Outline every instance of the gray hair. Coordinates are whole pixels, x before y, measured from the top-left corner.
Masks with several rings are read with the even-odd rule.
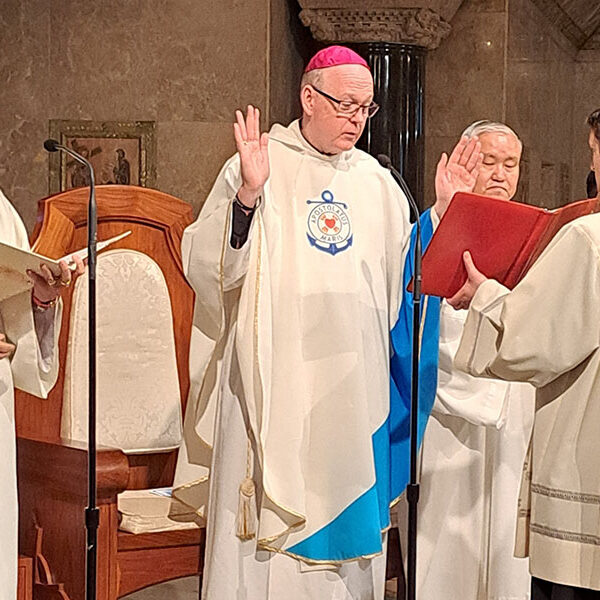
[[[318,87],[321,87],[323,80],[323,69],[315,69],[303,74],[300,84],[300,91],[304,88],[305,85],[310,85]]]
[[[469,125],[463,132],[461,136],[469,138],[483,134],[492,132],[505,134],[514,136],[517,140],[522,148],[522,142],[514,130],[507,125],[501,122],[497,122],[489,120],[478,120]]]

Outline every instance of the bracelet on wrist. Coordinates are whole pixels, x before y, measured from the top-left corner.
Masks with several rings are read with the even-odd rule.
[[[56,305],[58,298],[59,297],[55,297],[54,299],[46,301],[42,301],[32,294],[32,304],[34,309],[39,312],[43,312]]]
[[[236,194],[234,198],[233,203],[237,205],[240,208],[245,211],[252,212],[255,210],[259,203],[260,199],[260,197],[259,197],[255,206],[251,207],[245,205],[239,198],[237,194]]]

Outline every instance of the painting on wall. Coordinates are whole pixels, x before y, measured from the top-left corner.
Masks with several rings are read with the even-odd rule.
[[[117,122],[113,121],[51,120],[49,128],[50,137],[85,157],[93,166],[96,185],[107,184],[134,185],[145,187],[156,187],[156,152],[155,121]],[[65,153],[54,152],[49,155],[49,193],[55,193],[78,187],[89,185],[89,174],[86,167]]]

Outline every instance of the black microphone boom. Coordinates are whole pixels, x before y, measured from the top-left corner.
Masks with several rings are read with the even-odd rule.
[[[416,220],[416,233],[413,278],[413,303],[412,357],[411,398],[410,425],[410,478],[407,487],[407,500],[409,505],[408,522],[406,593],[406,600],[415,600],[416,593],[417,506],[419,498],[419,486],[417,474],[418,456],[418,446],[417,442],[418,428],[420,342],[421,298],[422,273],[421,269],[422,251],[421,230],[419,210],[407,184],[399,171],[395,169],[388,155],[379,154],[377,158],[380,164],[391,172],[394,179],[398,182],[408,201]]]
[[[86,575],[86,600],[95,600],[96,596],[97,564],[97,532],[99,524],[99,511],[97,507],[96,478],[96,281],[97,229],[97,212],[95,196],[95,183],[93,167],[88,160],[73,150],[52,139],[47,139],[43,145],[48,152],[62,151],[87,167],[90,175],[90,191],[88,209],[88,342],[89,364],[88,378],[89,382],[88,395],[88,505],[85,510],[85,518],[87,534]]]

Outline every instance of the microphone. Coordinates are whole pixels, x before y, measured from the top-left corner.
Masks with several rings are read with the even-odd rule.
[[[419,210],[412,194],[405,180],[398,170],[394,167],[390,158],[384,154],[377,155],[377,159],[381,166],[389,170],[399,184],[407,199],[414,217],[415,217],[417,224],[419,223]]]
[[[407,488],[407,498],[409,507],[408,518],[407,573],[406,585],[407,598],[411,600],[415,599],[417,555],[417,517],[420,486],[418,480],[418,447],[417,443],[418,425],[419,391],[419,373],[421,310],[421,295],[422,273],[421,265],[422,255],[421,228],[419,210],[408,186],[399,171],[395,169],[389,157],[383,154],[378,154],[377,159],[384,168],[388,169],[404,193],[416,220],[416,230],[415,251],[413,267],[413,293],[412,306],[413,310],[412,337],[411,407],[410,412],[410,476]]]
[[[95,600],[97,588],[97,534],[99,523],[99,510],[97,506],[96,467],[96,411],[97,407],[96,396],[96,267],[97,249],[97,209],[95,197],[95,186],[94,169],[90,162],[77,152],[53,139],[46,139],[43,144],[44,148],[49,152],[64,152],[80,163],[86,166],[89,172],[90,186],[88,209],[88,362],[88,504],[85,510],[85,522],[87,535],[86,554],[86,600]]]
[[[44,141],[43,145],[46,151],[53,152],[62,151],[69,155],[79,162],[85,165],[89,169],[91,191],[94,192],[94,171],[90,162],[80,154],[68,147],[59,143],[57,140],[50,138]]]
[[[384,154],[378,154],[377,159],[381,166],[388,169],[401,188],[407,199],[411,210],[416,220],[416,235],[414,265],[414,271],[413,302],[420,302],[421,296],[421,286],[422,280],[421,263],[422,253],[420,216],[419,210],[409,187],[400,172],[394,167],[390,158]]]
[[[97,240],[96,230],[97,226],[97,209],[95,197],[95,180],[93,167],[89,161],[79,153],[51,138],[44,141],[43,145],[46,151],[51,152],[61,151],[69,155],[77,161],[87,167],[90,179],[90,192],[88,210],[88,271],[95,278],[96,246]]]
[[[48,139],[44,141],[44,148],[49,152],[55,152],[59,150],[60,145],[57,140],[52,139]]]

